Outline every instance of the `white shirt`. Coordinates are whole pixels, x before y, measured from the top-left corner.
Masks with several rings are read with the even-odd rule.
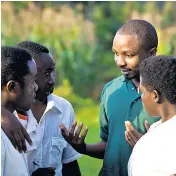
[[[25,153],[19,153],[19,151],[15,149],[11,142],[2,129],[1,130],[1,176],[29,176],[27,160],[27,157]]]
[[[48,96],[48,101],[47,106],[43,115],[39,123],[39,125],[42,129],[41,133],[42,139],[41,144],[38,149],[35,158],[33,162],[34,164],[33,166],[35,171],[37,168],[52,167],[56,168],[55,173],[56,171],[56,176],[62,176],[62,164],[71,162],[77,159],[82,155],[78,153],[65,141],[65,140],[62,135],[60,129],[59,124],[63,123],[66,127],[68,129],[70,128],[72,124],[75,119],[74,115],[74,111],[71,104],[68,101],[61,97],[59,97],[53,94],[52,94]],[[35,118],[34,117],[31,110],[30,110],[26,113],[31,117]]]
[[[133,151],[130,157],[128,165],[128,175],[131,176],[169,176],[173,174],[176,174],[176,116],[174,116],[174,117],[163,123],[161,123],[161,121],[154,123],[149,132],[144,135],[137,143],[134,147]]]
[[[36,152],[38,148],[41,143],[41,137],[42,139],[41,133],[42,135],[42,129],[35,118],[33,116],[29,115],[28,115],[27,119],[23,118],[23,116],[21,117],[22,116],[18,114],[18,116],[16,113],[16,117],[18,117],[18,119],[23,126],[25,128],[29,135],[33,143],[32,142],[32,146],[27,143],[29,142],[26,142],[27,152],[26,150],[27,157],[28,167],[30,175],[32,175],[32,173],[34,169],[33,164],[34,158],[36,154]],[[27,114],[31,112],[29,111],[28,111]]]

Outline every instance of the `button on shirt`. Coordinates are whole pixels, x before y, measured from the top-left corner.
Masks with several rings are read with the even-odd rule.
[[[1,130],[1,176],[29,176],[27,160],[27,157],[25,153],[24,152],[20,153],[14,147],[11,142],[2,129]],[[16,113],[15,114],[16,116]]]
[[[171,176],[172,174],[176,174],[176,116],[163,123],[160,122],[152,125],[151,128],[148,133],[143,136],[136,144],[131,155],[128,165],[128,172],[129,176]]]
[[[141,133],[147,133],[144,124],[145,120],[148,120],[150,124],[160,119],[157,118],[152,118],[148,116],[143,107],[141,98],[141,94],[139,94],[131,81],[126,79],[125,79],[124,75],[113,80],[106,85],[105,86],[102,92],[101,98],[100,109],[100,135],[101,139],[107,142],[105,154],[104,156],[103,167],[100,172],[99,176],[128,176],[127,167],[128,161],[132,151],[132,147],[126,142],[125,137],[125,121],[129,120],[137,130]]]
[[[41,168],[48,167],[52,167],[56,168],[55,173],[56,171],[56,176],[62,176],[62,166],[63,162],[65,164],[73,161],[77,159],[82,155],[78,153],[64,140],[62,136],[61,131],[59,127],[59,124],[63,123],[66,127],[68,129],[70,128],[72,124],[75,119],[74,115],[74,111],[71,104],[66,100],[53,94],[52,94],[48,96],[48,101],[47,106],[43,115],[39,123],[39,125],[42,129],[41,133],[42,139],[41,144],[38,149],[34,160],[33,163],[34,170]],[[29,116],[33,116],[31,110],[27,112]]]

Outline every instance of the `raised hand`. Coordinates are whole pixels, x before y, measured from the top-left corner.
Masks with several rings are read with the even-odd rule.
[[[125,137],[126,141],[128,142],[131,147],[134,147],[137,142],[143,135],[144,134],[139,133],[133,126],[131,123],[132,122],[126,121],[125,122],[125,128],[126,126]],[[149,121],[145,121],[145,125],[144,123],[146,130],[147,128],[147,132],[150,126],[148,122]]]
[[[69,131],[67,131],[66,127],[62,124],[59,125],[61,129],[62,134],[65,139],[76,151],[80,153],[85,154],[86,150],[86,146],[85,141],[84,141],[88,131],[88,129],[87,125],[83,132],[81,136],[80,134],[83,127],[83,123],[80,123],[78,126],[77,130],[75,130],[77,123],[75,120],[71,127]]]

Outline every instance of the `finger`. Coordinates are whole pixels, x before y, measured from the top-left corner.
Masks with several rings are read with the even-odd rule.
[[[74,121],[69,131],[69,136],[71,140],[74,134],[75,128],[77,124],[77,123],[78,122]]]
[[[88,131],[88,127],[86,126],[81,136],[80,137],[80,142],[82,143],[84,141]]]
[[[149,130],[150,126],[148,121],[146,120],[145,119],[145,124],[144,125],[147,131]]]
[[[125,121],[126,128],[127,132],[130,132],[136,137],[134,138],[141,139],[139,138],[143,135],[140,133],[135,129],[130,121]]]
[[[59,126],[61,130],[63,137],[67,140],[69,136],[68,132],[66,128],[63,124],[60,124]]]
[[[133,145],[130,140],[128,136],[126,130],[125,133],[125,138],[128,143],[132,148],[133,146]]]
[[[137,140],[135,135],[133,134],[135,134],[133,130],[135,129],[133,128],[132,127],[131,122],[127,121],[125,121],[126,132],[125,133],[128,140],[128,142],[129,140],[131,144],[134,145],[136,140]]]
[[[21,140],[22,145],[22,149],[25,153],[27,149],[25,140],[24,136],[22,132],[19,132],[19,136]]]
[[[29,135],[24,127],[23,126],[21,130],[24,137],[29,144],[32,145],[32,141]],[[25,145],[26,147],[26,144]]]
[[[130,121],[125,121],[125,124],[126,128],[129,128],[127,129],[134,132],[136,129],[135,129]]]
[[[137,140],[136,140],[132,137],[127,135],[128,138],[132,145],[133,148],[137,142]]]
[[[134,132],[128,131],[127,130],[127,134],[129,139],[133,145],[133,146],[137,143],[138,139],[139,138],[135,138],[137,137],[132,133]]]
[[[78,140],[79,139],[80,133],[83,127],[83,123],[81,122],[79,126],[78,127],[78,128],[75,133],[75,140]]]
[[[128,124],[126,128],[126,132],[128,139],[128,141],[129,139],[133,146],[134,146],[138,140],[138,139],[134,134],[134,132],[129,129]]]
[[[10,140],[15,149],[17,148],[16,142],[14,137],[13,133],[10,133],[10,135],[8,135],[8,137]]]
[[[17,147],[20,153],[22,150],[22,143],[18,132],[14,133],[13,134],[15,141]]]

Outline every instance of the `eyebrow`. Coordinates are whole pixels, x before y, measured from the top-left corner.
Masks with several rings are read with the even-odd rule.
[[[54,64],[53,67],[51,67],[45,70],[48,71],[55,69],[56,64]]]

